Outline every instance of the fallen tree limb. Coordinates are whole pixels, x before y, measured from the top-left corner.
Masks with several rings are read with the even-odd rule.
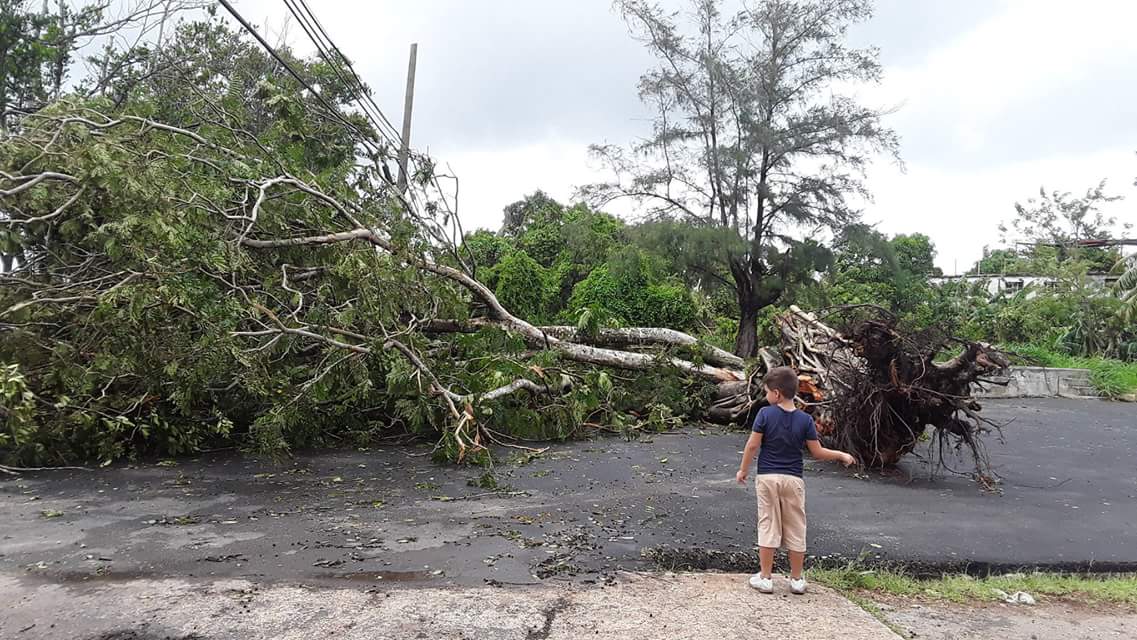
[[[563,340],[609,347],[640,346],[675,346],[692,347],[698,350],[703,360],[710,364],[737,369],[743,369],[745,364],[742,358],[731,353],[700,341],[689,334],[666,328],[652,327],[602,328],[593,335],[585,334],[574,327],[566,326],[540,326],[540,330]]]
[[[617,347],[636,346],[647,347],[666,346],[691,347],[698,350],[703,360],[710,364],[728,368],[741,369],[745,367],[745,361],[739,356],[705,343],[690,335],[673,329],[656,327],[601,328],[593,335],[567,325],[544,325],[535,327],[544,334],[565,341],[604,347]],[[487,326],[501,326],[496,322],[482,318],[476,318],[466,321],[436,319],[423,324],[423,330],[429,333],[471,333]]]
[[[742,371],[694,363],[678,358],[667,357],[661,358],[647,354],[595,347],[561,339],[513,315],[502,306],[493,292],[469,275],[455,268],[436,263],[422,256],[404,257],[391,242],[372,229],[359,228],[344,232],[270,240],[247,238],[238,239],[241,245],[253,248],[274,248],[319,245],[360,240],[368,242],[413,267],[417,267],[445,278],[465,288],[490,310],[490,319],[482,322],[495,325],[517,334],[530,343],[558,351],[563,357],[576,362],[632,370],[649,370],[662,364],[666,364],[710,382],[722,382],[742,379]]]
[[[59,470],[69,470],[92,471],[90,468],[79,466],[63,466],[41,467],[25,467],[5,465],[0,465],[0,472],[6,473],[10,475],[19,475],[24,472],[56,471]]]

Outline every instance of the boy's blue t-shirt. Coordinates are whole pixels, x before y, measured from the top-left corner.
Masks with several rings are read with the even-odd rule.
[[[757,474],[784,474],[802,477],[803,473],[802,451],[807,440],[818,440],[814,419],[808,414],[800,410],[787,411],[775,405],[771,405],[760,409],[754,421],[752,430],[763,434],[757,465]]]

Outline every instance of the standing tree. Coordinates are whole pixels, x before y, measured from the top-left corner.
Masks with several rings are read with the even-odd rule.
[[[581,194],[599,204],[627,196],[647,206],[650,214],[678,222],[690,229],[718,228],[742,241],[721,243],[696,270],[716,271],[733,284],[740,318],[734,353],[748,357],[757,354],[757,320],[760,309],[777,302],[795,274],[810,273],[801,263],[817,256],[794,237],[794,232],[839,229],[859,217],[848,195],[867,195],[860,179],[871,155],[882,151],[896,157],[899,142],[893,132],[880,124],[884,112],[866,107],[838,93],[842,86],[880,80],[876,49],[852,49],[845,44],[846,28],[871,16],[870,0],[766,0],[729,17],[722,15],[720,0],[694,0],[690,24],[680,24],[679,16],[642,0],[617,0],[616,4],[635,37],[643,41],[661,64],[641,77],[640,97],[657,111],[651,137],[627,150],[611,145],[593,146],[593,153],[615,172],[613,182],[584,186]]]
[[[1096,186],[1087,190],[1084,196],[1076,197],[1067,192],[1039,190],[1039,198],[1029,198],[1025,203],[1015,202],[1015,216],[999,226],[1004,244],[1020,242],[1029,246],[1022,254],[1039,262],[1048,257],[1060,265],[1072,259],[1082,262],[1092,272],[1107,272],[1121,256],[1118,251],[1108,248],[1082,246],[1086,241],[1110,239],[1119,227],[1117,218],[1102,211],[1102,205],[1121,200],[1120,196],[1106,195],[1104,180]],[[1132,228],[1132,224],[1124,223],[1119,226],[1123,232]]]

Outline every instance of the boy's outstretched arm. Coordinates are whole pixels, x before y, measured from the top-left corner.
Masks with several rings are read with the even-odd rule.
[[[816,459],[826,461],[837,461],[842,462],[846,467],[856,463],[856,459],[851,455],[844,452],[823,447],[818,440],[807,440],[807,446],[811,455]]]
[[[751,432],[750,436],[745,446],[742,459],[739,470],[736,475],[736,480],[741,484],[745,483],[749,471],[752,467],[754,459],[760,450],[762,439],[762,433],[758,432]]]

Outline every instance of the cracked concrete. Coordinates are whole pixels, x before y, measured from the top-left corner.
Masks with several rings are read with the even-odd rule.
[[[788,596],[788,585],[779,579],[780,594],[762,595],[747,586],[745,574],[681,574],[659,575],[620,574],[615,586],[589,586],[571,583],[551,583],[529,588],[389,588],[361,590],[283,586],[264,587],[245,580],[224,580],[208,583],[174,580],[135,580],[97,585],[35,584],[0,576],[0,591],[14,596],[0,615],[0,637],[27,640],[157,640],[164,637],[182,640],[303,640],[334,637],[338,640],[405,638],[504,640],[565,640],[579,638],[670,638],[692,640],[749,640],[765,636],[791,640],[841,637],[845,640],[894,640],[895,636],[875,619],[834,592],[815,586],[804,596]]]

